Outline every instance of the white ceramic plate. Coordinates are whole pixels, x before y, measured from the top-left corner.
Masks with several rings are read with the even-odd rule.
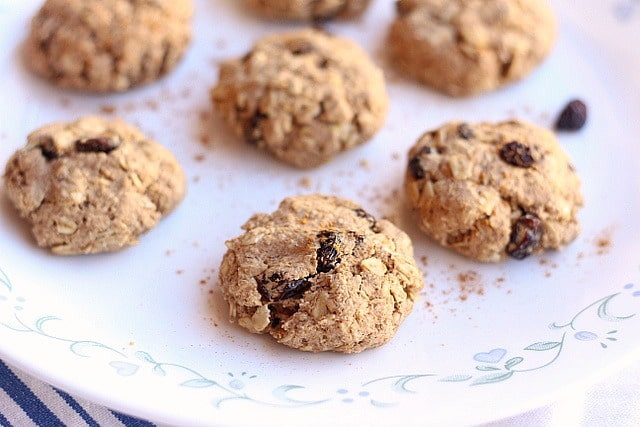
[[[235,1],[198,0],[194,42],[185,60],[171,76],[157,83],[123,95],[93,96],[59,90],[25,72],[20,57],[20,44],[39,2],[1,0],[0,5],[0,165],[25,142],[26,133],[45,123],[109,110],[138,126],[174,151],[189,175],[189,194],[178,209],[134,247],[112,255],[58,258],[36,247],[27,229],[2,194],[0,209],[0,357],[34,375],[68,391],[125,412],[156,421],[180,424],[257,424],[290,420],[375,423],[471,423],[499,419],[546,403],[571,389],[595,380],[640,356],[640,219],[640,143],[640,55],[634,43],[640,39],[640,2],[631,0],[554,1],[560,24],[559,41],[549,60],[527,79],[500,91],[470,99],[451,99],[406,81],[387,70],[392,104],[386,127],[370,142],[311,172],[291,169],[235,139],[210,113],[208,90],[216,82],[218,60],[244,53],[257,36],[290,27],[260,21],[245,15]],[[217,269],[224,251],[224,240],[240,234],[240,225],[255,211],[271,212],[284,196],[319,191],[357,199],[372,213],[393,217],[412,237],[427,284],[423,298],[389,345],[356,355],[302,353],[277,345],[270,338],[250,334],[227,322],[226,308],[216,287]],[[455,118],[473,121],[518,117],[550,127],[558,111],[573,97],[583,98],[591,108],[589,124],[581,133],[559,136],[581,175],[586,204],[580,215],[583,234],[563,252],[493,265],[475,263],[435,246],[416,229],[402,205],[401,186],[407,150],[423,131]],[[381,63],[393,2],[378,0],[362,21],[329,24],[330,30],[357,40]]]

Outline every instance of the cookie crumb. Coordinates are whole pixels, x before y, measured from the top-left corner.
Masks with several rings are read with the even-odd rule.
[[[312,185],[312,182],[310,177],[303,177],[298,181],[298,185],[301,187],[309,189]]]
[[[459,287],[459,301],[465,301],[473,294],[483,296],[485,293],[484,287],[481,281],[481,275],[476,271],[471,270],[457,274],[457,278]]]
[[[597,255],[601,255],[608,254],[612,246],[612,233],[613,231],[611,227],[602,231],[596,238],[594,242],[596,247]]]
[[[103,105],[101,106],[100,107],[100,111],[101,113],[110,115],[115,113],[116,111],[116,107],[111,105]]]
[[[176,274],[178,275],[182,275],[184,272],[184,270],[180,269],[178,270],[176,270]]]
[[[206,158],[204,154],[201,153],[194,156],[194,160],[197,162],[203,162]]]

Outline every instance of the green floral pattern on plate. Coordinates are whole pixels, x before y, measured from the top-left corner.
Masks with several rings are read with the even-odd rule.
[[[607,324],[624,322],[635,317],[636,313],[617,315],[611,312],[610,303],[616,299],[640,297],[640,292],[630,283],[623,287],[623,291],[614,293],[597,300],[577,312],[570,321],[563,323],[554,322],[547,327],[556,334],[555,339],[535,341],[518,352],[497,348],[474,354],[472,361],[478,363],[474,368],[457,373],[439,374],[432,372],[390,376],[371,379],[351,388],[359,390],[355,395],[346,388],[337,389],[337,393],[307,400],[293,399],[289,393],[295,390],[310,390],[304,386],[287,384],[273,386],[271,392],[272,400],[253,397],[249,382],[257,377],[244,372],[235,375],[232,371],[214,378],[179,363],[159,361],[146,351],[137,351],[130,356],[113,347],[95,340],[75,339],[50,334],[47,330],[47,324],[62,319],[51,315],[40,316],[30,324],[24,320],[25,299],[15,295],[15,287],[4,271],[0,269],[0,305],[0,326],[17,333],[30,333],[66,346],[74,356],[87,358],[94,354],[90,349],[96,349],[110,354],[112,359],[107,363],[115,374],[125,377],[133,376],[146,369],[158,376],[170,378],[174,374],[180,372],[180,377],[189,379],[179,381],[176,386],[194,389],[200,389],[209,393],[214,407],[219,408],[227,401],[237,400],[276,407],[300,407],[321,404],[337,400],[350,404],[359,399],[367,399],[372,406],[383,408],[400,404],[402,395],[419,393],[412,387],[419,381],[431,380],[442,383],[464,383],[470,386],[485,386],[506,381],[517,376],[547,368],[560,359],[566,346],[571,342],[598,341],[600,350],[605,350],[621,336],[620,329],[603,328],[606,332],[595,332],[588,330],[579,330],[579,322],[586,317],[596,317],[604,328]],[[370,388],[374,385],[382,385],[398,397],[393,401],[376,399]],[[548,354],[548,360],[540,364],[528,364],[528,355],[532,352]],[[513,354],[503,363],[504,359],[509,353]]]

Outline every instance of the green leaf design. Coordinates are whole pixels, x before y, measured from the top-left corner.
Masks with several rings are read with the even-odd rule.
[[[372,406],[379,408],[387,408],[392,407],[397,405],[397,403],[393,403],[383,402],[372,399],[371,400],[370,402]]]
[[[495,373],[483,376],[471,383],[472,386],[488,384],[492,383],[496,383],[504,381],[512,377],[514,372],[512,371],[501,373]]]
[[[635,316],[635,313],[627,316],[616,316],[609,314],[608,309],[608,305],[611,300],[619,294],[614,294],[607,298],[599,305],[598,310],[598,317],[606,321],[613,322],[618,322],[626,320]]]
[[[149,363],[156,364],[156,362],[150,354],[146,352],[142,351],[137,351],[136,353],[135,351],[135,356],[139,359]]]
[[[80,357],[91,357],[84,352],[91,348],[96,348],[108,350],[120,355],[122,355],[122,353],[104,344],[98,342],[90,341],[75,341],[70,344],[69,348],[71,352]]]
[[[504,365],[507,370],[508,370],[524,361],[525,360],[521,357],[516,357],[509,359]]]
[[[476,369],[479,371],[495,371],[500,370],[500,368],[492,366],[476,366]]]
[[[160,376],[164,376],[166,375],[166,371],[160,366],[162,365],[157,364],[152,368],[152,372],[157,375]]]
[[[438,381],[445,382],[463,382],[468,380],[472,378],[472,376],[463,374],[454,374],[456,375],[452,375],[445,377],[442,378]]]
[[[393,389],[398,392],[405,393],[416,393],[415,391],[411,390],[410,390],[406,387],[408,383],[416,379],[421,378],[427,376],[425,375],[407,375],[397,380],[394,384]]]
[[[547,351],[555,348],[561,345],[561,342],[537,342],[523,349],[525,350],[540,351]]]
[[[52,320],[60,320],[60,319],[54,316],[46,316],[39,318],[35,323],[35,327],[37,331],[44,335],[48,335],[44,332],[43,328],[45,323]]]
[[[272,393],[275,398],[282,401],[299,406],[308,406],[317,404],[325,402],[330,399],[317,400],[315,401],[306,401],[295,399],[290,398],[287,394],[290,390],[305,389],[305,387],[296,385],[284,385],[278,387],[274,389]]]
[[[0,284],[5,286],[8,290],[10,293],[12,290],[12,285],[10,280],[6,274],[1,268],[0,270]]]
[[[192,388],[204,388],[211,387],[217,385],[217,383],[213,381],[209,380],[205,378],[200,378],[196,379],[188,380],[180,384],[180,386]]]

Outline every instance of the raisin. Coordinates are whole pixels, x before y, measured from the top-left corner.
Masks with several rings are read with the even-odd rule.
[[[432,151],[431,147],[427,146],[422,146],[416,155],[411,158],[408,164],[408,168],[410,172],[414,179],[423,179],[425,176],[425,172],[422,166],[420,161],[420,157],[425,154],[430,154]]]
[[[53,149],[51,149],[45,146],[41,146],[40,148],[43,156],[48,160],[53,160],[57,158],[58,158],[58,153]]]
[[[504,145],[500,151],[500,156],[503,161],[517,167],[528,168],[533,165],[534,161],[529,147],[516,141],[514,141]]]
[[[291,53],[294,55],[303,55],[308,54],[315,51],[315,48],[312,43],[303,40],[299,40],[294,43],[291,47]]]
[[[245,139],[249,144],[253,145],[257,145],[262,138],[262,133],[259,128],[261,121],[269,117],[268,116],[258,111],[245,123],[244,131],[244,135]]]
[[[516,259],[521,260],[529,256],[539,247],[543,233],[542,224],[539,218],[535,214],[527,213],[516,220],[513,226],[509,244],[507,245],[506,252],[512,257]]]
[[[278,298],[279,301],[296,297],[302,296],[312,285],[310,281],[306,277],[301,279],[295,279],[285,283],[284,288],[281,294]]]
[[[587,118],[587,107],[585,103],[577,99],[568,103],[561,113],[557,121],[555,126],[557,130],[575,131],[579,130],[585,125]]]
[[[377,221],[374,216],[370,214],[363,209],[361,208],[357,208],[359,209],[355,209],[355,213],[356,213],[358,217],[366,219],[370,224],[370,228],[373,232],[377,233],[381,232],[378,226]]]
[[[425,172],[421,165],[420,156],[418,155],[410,159],[409,163],[408,164],[408,168],[413,178],[417,180],[422,179],[425,177]]]
[[[321,238],[320,245],[316,252],[317,260],[317,273],[327,273],[334,269],[341,261],[338,250],[333,246],[336,242],[337,236],[334,232],[328,231],[323,231],[317,235]]]
[[[458,133],[460,137],[466,140],[470,139],[475,138],[475,134],[473,130],[471,129],[467,123],[462,123],[458,128]]]
[[[263,280],[258,280],[257,283],[257,289],[260,294],[262,298],[261,297],[262,302],[266,302],[271,300],[270,294],[268,289],[266,285],[267,285],[267,282]]]
[[[76,151],[81,152],[98,152],[109,153],[114,150],[119,146],[119,141],[117,141],[113,138],[107,137],[98,137],[94,138],[83,139],[76,141],[75,145]]]
[[[277,273],[273,273],[270,277],[269,275],[269,280],[273,282],[277,282],[281,280],[282,280],[282,276],[280,273],[276,272]]]
[[[270,326],[272,328],[277,328],[277,326],[281,323],[281,319],[278,317],[273,317],[271,321]]]
[[[48,136],[42,136],[44,137],[39,137],[38,146],[40,149],[42,154],[47,160],[51,160],[55,159],[59,157],[58,153],[55,147],[55,144],[52,138]]]

